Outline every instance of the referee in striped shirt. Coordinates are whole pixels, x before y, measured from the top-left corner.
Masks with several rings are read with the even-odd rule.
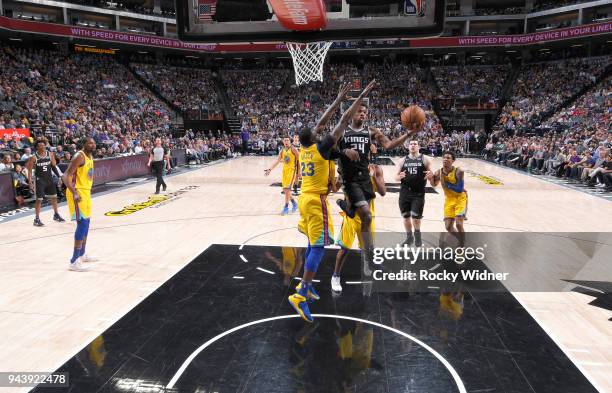
[[[159,194],[160,190],[160,186],[163,187],[163,191],[166,191],[167,186],[163,179],[163,175],[165,164],[167,159],[168,153],[162,146],[161,138],[155,138],[155,147],[151,151],[149,158],[148,166],[152,167],[152,171],[156,176],[156,190],[155,194]]]

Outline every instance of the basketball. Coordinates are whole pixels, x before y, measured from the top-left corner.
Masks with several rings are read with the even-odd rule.
[[[401,114],[401,120],[403,127],[413,130],[422,128],[425,122],[426,117],[425,113],[422,108],[416,105],[411,105],[404,109]]]

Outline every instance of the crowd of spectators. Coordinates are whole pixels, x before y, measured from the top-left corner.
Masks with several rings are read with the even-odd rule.
[[[212,117],[221,113],[221,110],[216,92],[215,90],[211,72],[207,70],[195,68],[169,66],[166,64],[145,64],[131,63],[130,67],[164,97],[176,107],[185,112],[192,110],[205,111]]]
[[[142,2],[135,2],[126,1],[126,2],[114,0],[111,1],[107,0],[68,0],[69,3],[79,4],[116,10],[122,10],[141,14],[162,16],[172,18],[176,17],[175,9],[172,2],[165,2],[157,13],[154,8],[145,6]]]
[[[489,8],[473,8],[473,15],[479,16],[496,15],[512,15],[525,13],[525,9],[522,7],[513,7]]]
[[[419,136],[438,151],[444,146],[455,146],[450,137],[445,142],[441,124],[432,109],[432,89],[427,85],[424,71],[416,65],[399,62],[365,62],[358,67],[351,63],[327,63],[324,69],[325,83],[316,82],[300,87],[292,85],[288,88],[282,89],[290,76],[287,70],[253,70],[248,72],[234,71],[226,71],[223,75],[229,96],[242,122],[242,129],[255,134],[249,141],[252,152],[275,154],[282,135],[295,135],[302,126],[314,126],[320,115],[335,98],[342,83],[363,83],[376,77],[379,84],[369,96],[369,124],[382,130],[391,138],[397,137],[402,131],[399,115],[402,109],[411,104],[417,104],[424,108],[428,114],[426,126]],[[330,122],[330,127],[339,119],[339,112]]]
[[[485,157],[501,164],[523,169],[531,173],[558,177],[566,179],[571,182],[591,187],[598,187],[606,191],[612,191],[612,77],[608,77],[577,100],[571,107],[560,110],[543,126],[538,134],[529,134],[521,133],[510,135],[504,132],[494,135],[485,148],[484,153]]]
[[[221,72],[227,95],[247,137],[250,153],[276,155],[284,135],[294,135],[304,126],[314,126],[320,115],[336,96],[340,86],[348,82],[354,84],[356,90],[375,77],[379,83],[369,96],[369,125],[380,128],[388,137],[395,138],[403,132],[400,120],[400,112],[411,103],[423,107],[427,114],[426,125],[416,136],[428,154],[438,155],[447,150],[467,154],[483,153],[488,159],[535,173],[550,174],[580,181],[593,186],[610,187],[610,115],[612,106],[611,83],[608,78],[579,98],[572,106],[564,107],[573,96],[593,85],[611,63],[610,56],[531,64],[522,67],[512,96],[502,113],[498,131],[488,141],[485,132],[444,130],[432,107],[432,101],[437,93],[434,84],[427,82],[427,72],[418,65],[399,61],[362,61],[358,63],[329,63],[325,65],[325,83],[314,83],[298,87],[293,84],[293,74],[285,67],[240,70],[230,66]],[[17,190],[26,193],[24,165],[32,152],[35,137],[45,136],[60,163],[68,163],[86,136],[92,136],[96,142],[95,158],[148,153],[155,137],[161,136],[165,147],[185,149],[188,160],[203,163],[223,157],[233,157],[241,148],[243,137],[216,133],[195,133],[189,130],[180,138],[171,138],[172,111],[132,74],[129,69],[111,56],[66,54],[54,51],[4,47],[0,51],[0,129],[30,129],[32,137],[20,137],[18,132],[9,132],[0,142],[0,171],[11,171]],[[134,63],[130,66],[172,104],[183,110],[195,107],[220,110],[210,71],[196,68]],[[505,66],[435,67],[431,70],[443,95],[455,97],[474,96],[497,100],[509,68]],[[406,154],[402,147],[390,152],[380,151],[387,155]],[[331,129],[339,117],[339,111],[327,126]]]
[[[537,12],[557,8],[565,6],[577,4],[587,2],[593,0],[536,0],[533,7],[531,12]]]
[[[498,123],[507,130],[522,130],[537,127],[543,119],[548,117],[559,109],[559,107],[587,87],[592,86],[612,63],[612,57],[608,56],[565,60],[524,65],[521,69],[511,97],[504,107]]]
[[[498,101],[507,76],[511,69],[511,65],[491,65],[487,66],[475,65],[469,65],[465,66],[453,66],[431,67],[431,70],[435,78],[437,85],[440,90],[440,98],[476,98],[489,102],[494,103]]]

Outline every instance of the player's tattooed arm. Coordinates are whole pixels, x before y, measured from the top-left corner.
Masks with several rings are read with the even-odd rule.
[[[56,176],[57,177],[61,179],[61,176],[62,174],[57,165],[57,161],[55,157],[55,154],[51,152],[49,152],[51,164],[51,169],[52,171]]]
[[[70,163],[66,171],[62,176],[62,180],[67,188],[71,191],[73,195],[76,202],[80,201],[80,196],[76,190],[74,185],[71,180],[75,174],[78,167],[84,165],[85,161],[84,153],[78,152],[73,158]]]
[[[374,78],[367,86],[349,108],[342,116],[340,120],[334,129],[331,135],[336,142],[341,138],[357,110],[360,107],[363,100],[371,91],[375,87],[376,81]]]
[[[332,116],[336,111],[346,96],[351,87],[350,82],[341,86],[340,90],[337,97],[331,105],[327,109],[317,123],[314,129],[315,133],[322,133],[327,125]]]
[[[27,177],[28,183],[30,190],[34,191],[34,185],[32,181],[32,173],[36,160],[36,156],[32,155],[28,160],[26,165],[27,173]]]

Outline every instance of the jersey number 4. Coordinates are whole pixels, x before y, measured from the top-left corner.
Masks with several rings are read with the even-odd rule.
[[[302,162],[301,164],[301,168],[302,176],[306,177],[310,177],[314,175],[314,163],[306,163]]]

